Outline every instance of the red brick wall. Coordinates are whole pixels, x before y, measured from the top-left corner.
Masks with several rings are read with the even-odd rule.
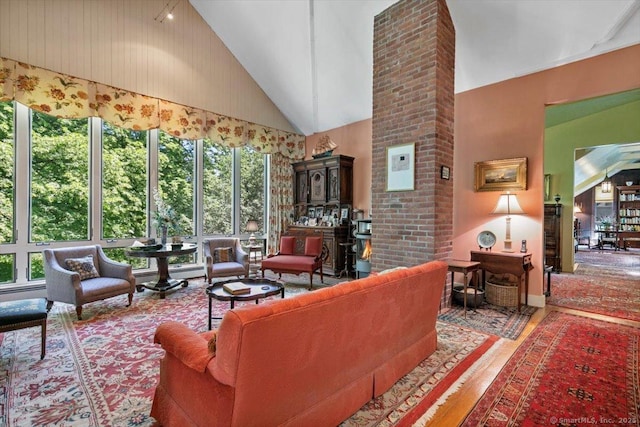
[[[455,32],[445,0],[403,0],[376,16],[374,26],[374,55],[372,145],[372,271],[378,271],[399,266],[411,266],[431,260],[449,257],[452,251],[453,221],[453,148]],[[386,192],[386,151],[389,146],[415,142],[415,191]],[[440,179],[440,170],[443,165],[451,168],[451,180]]]

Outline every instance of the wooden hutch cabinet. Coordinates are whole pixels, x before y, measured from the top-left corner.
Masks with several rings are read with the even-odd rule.
[[[343,248],[339,245],[348,241],[349,237],[349,221],[353,200],[353,157],[337,155],[293,163],[294,174],[293,184],[294,188],[295,224],[288,227],[287,234],[301,236],[322,234],[324,243],[325,261],[323,265],[323,273],[336,276],[344,267],[344,257]],[[326,215],[331,218],[336,217],[335,226],[321,222]],[[315,221],[317,225],[304,225]]]
[[[562,251],[561,240],[562,210],[563,206],[559,204],[544,204],[544,226],[545,266],[551,266],[555,272],[560,272],[562,269]]]

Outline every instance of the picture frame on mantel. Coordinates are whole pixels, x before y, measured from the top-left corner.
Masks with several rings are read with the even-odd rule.
[[[475,180],[474,187],[475,191],[515,191],[527,189],[527,157],[496,160],[477,162],[474,164],[475,172]]]
[[[387,147],[387,170],[386,191],[409,191],[414,190],[415,162],[415,143],[401,144]]]

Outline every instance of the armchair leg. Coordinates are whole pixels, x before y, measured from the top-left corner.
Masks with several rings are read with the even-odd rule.
[[[82,306],[76,306],[76,311],[78,319],[78,320],[82,320],[81,313],[82,315]]]
[[[46,325],[47,319],[45,318],[42,323],[41,328],[41,355],[40,360],[44,359],[46,350]]]
[[[133,293],[129,293],[128,296],[128,302],[127,307],[131,306],[133,298]]]

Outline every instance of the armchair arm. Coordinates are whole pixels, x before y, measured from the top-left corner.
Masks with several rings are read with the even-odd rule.
[[[63,268],[57,261],[54,255],[45,253],[44,255],[45,259],[44,265],[47,294],[47,298],[52,301],[59,301],[74,304],[82,295],[82,291],[79,274]]]
[[[122,263],[109,259],[99,246],[97,251],[98,257],[98,262],[101,276],[106,277],[111,277],[123,279],[128,281],[135,285],[135,279],[132,274],[132,268],[130,264]]]
[[[207,338],[199,334],[181,323],[173,321],[169,321],[159,325],[154,336],[154,343],[161,344],[162,348],[174,356],[187,366],[192,369],[199,372],[205,372],[208,364],[211,359],[215,357],[215,354],[209,352]]]
[[[239,244],[237,245],[236,246],[236,262],[240,263],[244,265],[248,263],[249,261],[248,253],[244,251],[244,250],[240,244]]]

